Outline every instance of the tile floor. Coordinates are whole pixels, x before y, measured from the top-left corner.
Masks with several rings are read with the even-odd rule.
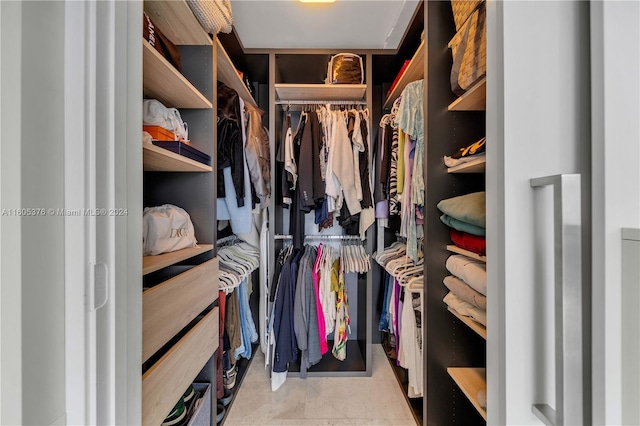
[[[372,377],[307,378],[305,381],[297,377],[289,377],[283,386],[276,392],[271,392],[269,376],[264,369],[264,355],[258,350],[240,387],[224,424],[225,426],[246,425],[384,425],[411,426],[415,425],[411,412],[389,363],[380,345],[372,345]]]

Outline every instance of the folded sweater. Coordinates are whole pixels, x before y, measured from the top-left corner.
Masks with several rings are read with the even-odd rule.
[[[475,321],[485,326],[486,326],[486,311],[479,309],[460,299],[451,292],[449,292],[443,300],[449,307],[461,315],[471,317]]]
[[[459,298],[464,301],[482,310],[486,310],[486,297],[476,291],[463,281],[454,276],[448,276],[444,278],[443,282],[447,288]]]
[[[486,264],[482,262],[460,255],[451,255],[446,262],[446,267],[449,272],[462,280],[479,293],[486,296]]]

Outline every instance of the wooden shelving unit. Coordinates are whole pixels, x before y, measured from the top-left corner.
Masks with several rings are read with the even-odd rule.
[[[145,362],[218,298],[218,284],[210,277],[218,275],[218,259],[214,258],[143,292],[143,358]]]
[[[485,87],[484,78],[456,100],[451,90],[452,53],[449,44],[456,32],[451,2],[425,2],[425,99],[425,163],[425,182],[429,183],[425,195],[425,207],[434,208],[440,201],[461,195],[485,190],[485,177],[481,175],[448,175],[442,157],[451,155],[452,147],[468,146],[469,141],[476,141],[486,134]],[[480,425],[485,423],[473,407],[461,401],[460,387],[465,387],[466,394],[477,402],[477,391],[469,393],[464,369],[446,368],[466,366],[486,367],[486,353],[487,341],[475,334],[481,329],[468,330],[473,324],[466,322],[466,318],[454,318],[443,299],[449,291],[444,284],[424,287],[424,307],[423,336],[427,350],[425,357],[425,424],[451,424]],[[448,255],[447,250],[480,260],[477,255],[462,251],[452,245],[449,227],[443,226],[438,217],[426,215],[424,223],[424,250],[431,255],[425,257],[425,282],[440,282],[450,274],[444,261]],[[461,168],[468,172],[474,169],[467,165]],[[482,379],[484,388],[484,368]]]
[[[335,84],[337,85],[315,84],[274,84],[278,101],[321,101],[325,100],[329,101],[334,100],[334,101],[343,100],[363,101],[365,96],[367,87],[365,84],[359,85]]]
[[[154,256],[143,256],[143,275],[145,275],[163,268],[170,266],[198,255],[213,250],[213,244],[201,244],[197,247],[189,248]]]
[[[452,167],[448,168],[448,173],[485,173],[486,165],[486,157],[482,157],[472,161]]]
[[[487,418],[487,414],[485,409],[481,407],[478,398],[478,393],[481,389],[486,391],[486,368],[447,368],[447,372],[480,414],[486,422]]]
[[[180,45],[212,45],[211,36],[205,32],[187,4],[184,0],[172,0],[166,1],[155,0],[144,2],[144,10],[157,26],[161,28],[163,33],[175,44]]]
[[[484,77],[462,95],[448,106],[449,111],[486,111],[486,78]]]
[[[256,103],[248,89],[240,78],[235,67],[218,39],[216,39],[217,59],[217,66],[218,80],[222,82],[229,87],[235,90],[243,100],[243,101],[257,107]]]
[[[393,103],[400,95],[406,86],[410,83],[424,78],[424,41],[422,41],[401,78],[398,83],[394,88],[394,89],[387,98],[383,106],[383,109],[391,108]]]
[[[143,144],[143,171],[181,172],[212,172],[212,167],[168,150],[152,144]]]
[[[454,310],[450,308],[448,308],[451,313],[466,325],[479,335],[486,340],[486,327],[480,324],[468,317],[461,315]]]
[[[479,261],[486,262],[486,256],[482,256],[467,250],[461,248],[455,245],[447,245],[447,250],[451,252],[463,255]]]
[[[219,343],[219,308],[217,306],[207,314],[158,361],[147,371],[142,375],[142,415],[143,423],[152,425],[161,424],[184,392],[193,381],[202,367],[212,356]]]
[[[212,108],[212,103],[179,72],[154,48],[143,38],[143,89],[145,98],[151,98],[159,100],[167,107],[208,109]]]

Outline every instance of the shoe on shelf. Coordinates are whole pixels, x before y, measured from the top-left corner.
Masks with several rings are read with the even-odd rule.
[[[225,407],[222,404],[218,403],[217,406],[217,411],[216,422],[217,424],[221,422],[224,418],[226,411]]]
[[[187,416],[187,412],[185,404],[182,396],[169,414],[165,419],[162,424],[162,426],[177,426],[183,424],[183,423]]]
[[[188,405],[192,403],[196,394],[194,387],[191,384],[184,393],[182,398],[183,398],[185,405]]]
[[[190,419],[193,415],[197,408],[199,399],[203,396],[201,391],[196,391],[192,385],[190,385],[185,392],[183,396],[183,399],[185,403],[188,418]]]
[[[225,370],[223,373],[223,378],[224,388],[227,389],[232,389],[235,385],[237,373],[237,366],[235,363],[229,370]]]
[[[225,408],[229,405],[233,398],[233,394],[232,390],[228,389],[224,389],[224,396],[217,401],[222,404]]]

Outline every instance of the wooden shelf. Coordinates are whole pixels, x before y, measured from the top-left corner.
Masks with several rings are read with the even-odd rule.
[[[246,103],[257,106],[255,101],[248,89],[238,74],[236,69],[231,60],[218,39],[216,39],[217,59],[217,66],[218,80],[222,82],[226,85],[235,90],[244,101]]]
[[[486,168],[486,157],[483,157],[453,167],[448,168],[448,173],[484,173]]]
[[[360,101],[364,100],[367,86],[363,84],[361,85],[350,85],[305,84],[275,84],[275,90],[279,101],[337,101],[341,100],[348,101]]]
[[[212,103],[201,93],[157,51],[146,40],[142,39],[143,47],[143,90],[145,98],[156,99],[163,103],[166,107],[204,109],[212,109]]]
[[[153,0],[144,2],[144,10],[165,36],[175,44],[180,45],[212,45],[211,37],[204,30],[186,2],[183,0],[173,0],[167,1]]]
[[[158,361],[142,375],[142,423],[146,425],[159,425],[169,413],[183,393],[196,377],[216,350],[219,344],[219,308],[215,307],[207,314]]]
[[[484,339],[486,340],[486,327],[479,323],[473,320],[469,317],[461,315],[454,310],[449,307],[448,306],[448,310],[455,316],[468,326],[470,328]]]
[[[424,78],[424,42],[423,40],[412,58],[407,68],[392,92],[387,98],[383,106],[383,109],[391,108],[393,103],[401,94],[407,84]]]
[[[486,111],[486,77],[484,77],[462,95],[448,106],[449,111]]]
[[[144,363],[161,348],[218,298],[218,259],[214,258],[143,292],[143,333],[142,358]]]
[[[479,261],[486,262],[486,256],[481,256],[475,253],[461,248],[455,245],[447,245],[446,247],[448,251],[466,256]]]
[[[480,406],[478,399],[478,392],[483,389],[486,391],[486,368],[447,368],[448,373],[470,401],[483,418],[487,421],[487,414],[485,409]]]
[[[202,244],[197,247],[189,248],[154,256],[143,256],[143,275],[145,275],[158,270],[206,252],[213,249],[213,245],[209,244]]]
[[[144,171],[186,172],[212,172],[212,167],[155,145],[151,144],[143,144],[143,163]]]

